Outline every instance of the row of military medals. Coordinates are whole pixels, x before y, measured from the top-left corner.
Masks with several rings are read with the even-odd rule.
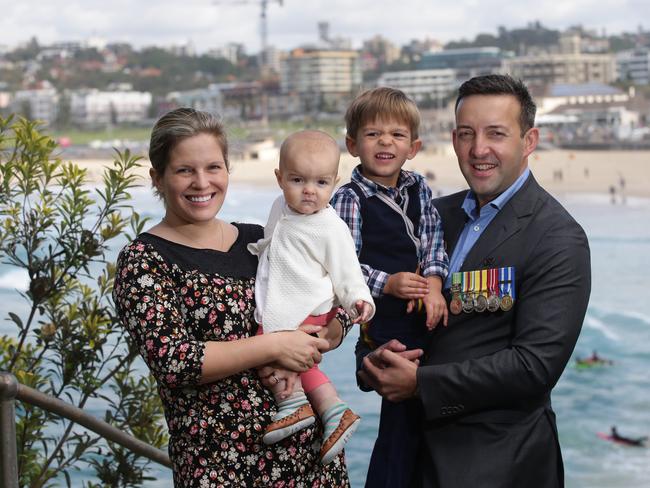
[[[453,273],[451,289],[452,297],[449,310],[454,314],[489,311],[494,312],[499,310],[509,311],[514,303],[514,267],[505,267],[470,271],[466,271]]]

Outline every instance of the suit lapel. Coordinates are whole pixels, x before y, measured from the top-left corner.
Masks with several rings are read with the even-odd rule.
[[[468,191],[464,191],[436,200],[434,203],[442,220],[442,225],[444,233],[444,248],[448,255],[451,256],[459,238],[466,221],[467,217],[461,205]]]
[[[469,270],[494,267],[494,260],[490,257],[498,247],[519,231],[526,220],[533,214],[533,210],[538,197],[538,185],[531,174],[524,186],[516,193],[512,197],[489,224],[468,254],[462,266],[462,270]]]
[[[467,216],[461,207],[456,207],[449,212],[448,225],[444,226],[445,230],[446,251],[450,257],[451,256],[455,248],[466,221],[467,220]]]

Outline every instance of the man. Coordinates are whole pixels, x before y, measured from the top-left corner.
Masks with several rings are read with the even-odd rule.
[[[423,411],[422,437],[412,486],[448,488],[481,487],[559,487],[564,485],[563,465],[550,393],[570,358],[582,326],[590,291],[590,262],[588,242],[582,229],[558,202],[537,184],[528,167],[528,158],[538,143],[538,130],[534,127],[535,105],[526,87],[508,76],[490,75],[470,79],[460,87],[456,105],[456,127],[453,132],[453,143],[460,168],[471,189],[439,199],[436,204],[442,220],[450,261],[450,274],[444,286],[451,311],[448,327],[436,327],[418,363],[402,353],[405,347],[394,340],[365,357],[359,377],[389,401],[419,397]],[[481,278],[497,274],[488,285]]]

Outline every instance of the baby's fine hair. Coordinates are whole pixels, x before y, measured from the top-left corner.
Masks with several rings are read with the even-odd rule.
[[[348,137],[356,140],[358,131],[364,124],[378,120],[395,120],[406,124],[409,128],[412,140],[418,139],[419,135],[420,115],[415,102],[400,90],[387,87],[379,87],[362,92],[354,99],[346,111],[345,118]]]
[[[282,171],[286,159],[290,153],[299,149],[310,151],[327,151],[332,157],[332,161],[336,160],[337,168],[340,155],[340,151],[337,143],[330,135],[323,131],[311,129],[304,129],[291,134],[281,143],[279,158],[279,167]]]

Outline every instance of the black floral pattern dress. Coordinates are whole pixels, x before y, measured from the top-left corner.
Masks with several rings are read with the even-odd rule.
[[[257,325],[254,320],[254,286],[257,258],[248,253],[246,245],[262,237],[263,231],[259,225],[236,224],[240,235],[228,252],[190,248],[144,232],[119,254],[114,291],[115,304],[122,321],[157,381],[164,408],[170,436],[169,451],[172,462],[175,487],[348,487],[349,483],[343,454],[326,466],[320,464],[318,455],[322,436],[322,426],[318,423],[271,447],[262,443],[263,430],[277,410],[272,395],[261,383],[255,371],[248,370],[209,384],[199,385],[205,341],[231,341],[255,335]]]

